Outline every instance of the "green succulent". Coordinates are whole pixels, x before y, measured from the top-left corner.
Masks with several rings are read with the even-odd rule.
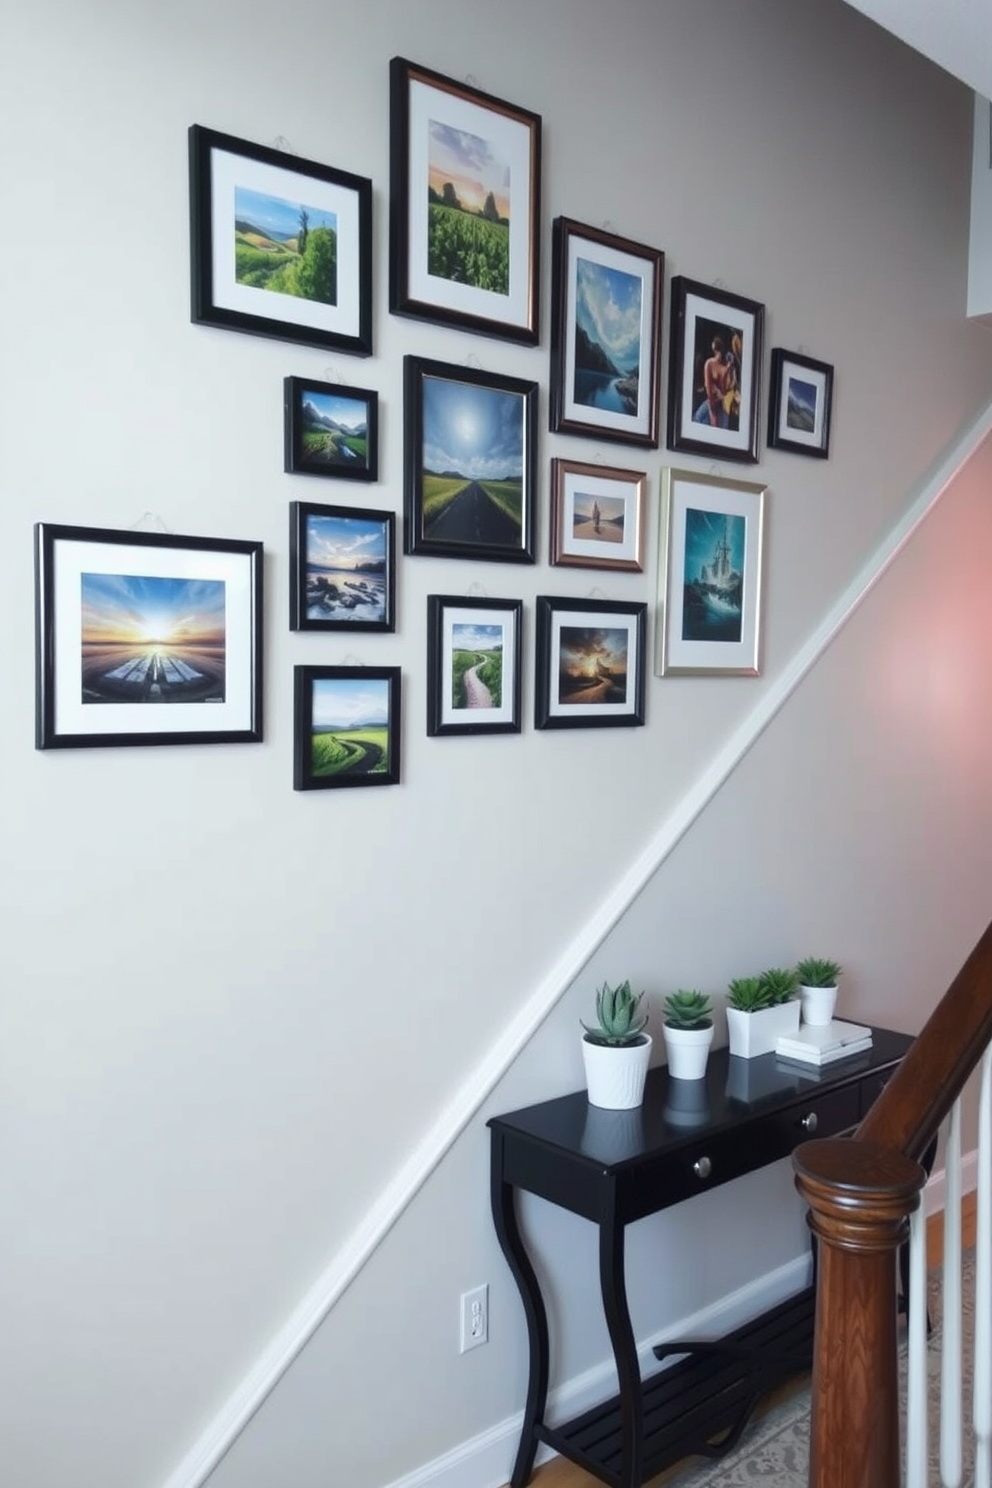
[[[797,969],[768,968],[761,973],[759,979],[768,994],[769,1000],[767,1005],[776,1006],[788,1001],[792,998],[799,984]]]
[[[640,1042],[648,1019],[647,1013],[638,1013],[644,993],[633,994],[629,980],[625,980],[613,989],[606,983],[596,992],[596,1013],[598,1026],[591,1026],[580,1020],[587,1039],[596,1045],[622,1046]]]
[[[681,989],[665,997],[663,1008],[665,1024],[669,1027],[688,1030],[706,1028],[712,1024],[712,1006],[710,998],[697,990],[685,990]]]
[[[842,972],[842,968],[836,961],[820,958],[810,957],[799,961],[795,973],[800,984],[813,987],[824,987],[835,986]]]
[[[755,1012],[772,1006],[772,994],[759,976],[749,976],[734,979],[728,984],[727,1006],[745,1012]]]

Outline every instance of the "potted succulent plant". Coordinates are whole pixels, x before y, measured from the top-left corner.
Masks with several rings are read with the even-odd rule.
[[[795,972],[800,994],[803,1021],[812,1026],[826,1026],[832,1021],[836,1004],[839,978],[843,969],[835,960],[808,956],[798,962]]]
[[[582,1048],[589,1100],[592,1105],[617,1110],[633,1108],[641,1104],[652,1045],[651,1036],[644,1031],[649,1014],[640,1011],[644,993],[633,993],[628,979],[612,988],[606,982],[596,993],[596,1025],[590,1025],[581,1020],[583,1029]]]
[[[711,999],[697,990],[679,989],[666,997],[664,1002],[663,1034],[666,1047],[669,1076],[674,1079],[701,1079],[705,1073],[708,1055],[714,1034]]]
[[[737,978],[729,983],[726,1004],[730,1056],[754,1058],[774,1051],[779,1036],[795,1033],[799,1028],[800,1006],[794,995],[796,984],[795,974],[772,968],[760,975]]]

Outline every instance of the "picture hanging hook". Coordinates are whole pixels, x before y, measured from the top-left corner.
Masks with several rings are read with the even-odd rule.
[[[155,531],[168,534],[172,531],[159,514],[146,510],[138,520],[130,525],[129,530]]]

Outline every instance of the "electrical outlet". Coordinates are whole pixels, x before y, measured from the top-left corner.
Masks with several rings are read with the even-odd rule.
[[[461,1294],[460,1305],[460,1352],[464,1352],[486,1343],[488,1339],[488,1284],[484,1284]]]

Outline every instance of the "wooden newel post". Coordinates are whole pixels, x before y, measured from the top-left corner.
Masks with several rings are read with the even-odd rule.
[[[797,1188],[810,1208],[808,1222],[818,1242],[817,1291],[813,1370],[809,1488],[900,1488],[896,1277],[899,1245],[908,1238],[909,1216],[918,1206],[926,1175],[920,1164],[874,1142],[839,1138],[804,1143],[793,1154]]]

